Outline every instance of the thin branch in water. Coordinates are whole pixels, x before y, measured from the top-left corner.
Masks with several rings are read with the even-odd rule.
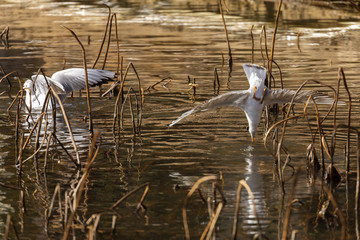
[[[100,47],[97,57],[92,67],[93,69],[95,68],[98,61],[100,57],[104,43],[105,43],[106,37],[108,30],[111,14],[111,8],[105,4],[104,5],[108,8],[109,12],[108,15],[107,22],[105,30],[103,39],[101,44]]]
[[[252,44],[251,51],[251,64],[254,64],[254,39],[252,31],[253,31],[254,25],[252,25],[250,31],[251,40]]]
[[[234,216],[233,228],[232,235],[232,239],[236,240],[237,230],[238,217],[240,206],[240,201],[242,187],[245,187],[251,200],[253,211],[254,209],[254,215],[256,219],[259,233],[259,238],[262,239],[262,231],[259,219],[257,213],[256,209],[255,198],[253,193],[251,189],[245,180],[240,180],[238,185],[236,199],[236,204]]]
[[[86,54],[85,49],[83,45],[75,33],[70,29],[64,26],[63,27],[71,33],[74,37],[80,46],[82,50],[83,60],[83,66],[85,74],[86,95],[87,97],[88,114],[89,120],[89,131],[93,136],[93,128],[92,119],[90,98],[90,94],[88,80],[88,76],[86,58]]]
[[[228,58],[229,70],[229,78],[231,75],[233,63],[232,55],[231,50],[230,43],[229,41],[227,29],[224,14],[222,8],[222,0],[218,0],[218,2],[220,13],[222,17],[223,27],[224,25],[224,30],[226,38],[226,41],[228,49],[228,54],[229,60]]]

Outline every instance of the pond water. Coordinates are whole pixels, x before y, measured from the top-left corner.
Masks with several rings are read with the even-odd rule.
[[[214,96],[214,68],[218,70],[220,81],[219,93],[224,93],[230,90],[247,89],[248,84],[241,65],[251,61],[251,43],[250,28],[254,26],[254,63],[264,65],[259,45],[261,26],[266,25],[268,47],[270,47],[278,3],[257,1],[227,1],[226,21],[233,57],[233,69],[230,78],[227,63],[227,48],[221,15],[216,1],[72,1],[1,1],[0,31],[9,25],[10,49],[0,48],[0,63],[6,72],[16,71],[23,81],[42,68],[48,76],[65,67],[83,67],[81,49],[73,37],[62,26],[70,27],[84,44],[89,68],[95,60],[104,34],[108,13],[105,3],[117,14],[120,46],[120,54],[124,60],[124,68],[132,61],[139,75],[144,93],[144,104],[142,114],[141,136],[133,137],[128,107],[126,106],[124,129],[115,143],[112,131],[115,97],[99,97],[110,85],[91,91],[94,128],[100,131],[102,140],[99,153],[93,163],[77,213],[76,223],[85,222],[94,214],[102,213],[97,232],[98,239],[185,239],[182,215],[182,208],[187,194],[196,181],[205,176],[214,175],[223,177],[223,192],[227,202],[216,224],[216,239],[230,239],[232,230],[238,182],[244,178],[254,193],[256,208],[263,234],[269,239],[281,238],[285,211],[294,179],[292,168],[286,168],[284,198],[276,175],[273,157],[265,149],[263,139],[265,128],[264,120],[260,125],[253,144],[251,142],[244,113],[240,109],[224,108],[193,116],[170,128],[169,123],[198,103]],[[281,68],[284,88],[297,89],[305,80],[317,80],[337,88],[338,68],[343,67],[353,100],[352,111],[352,125],[359,128],[359,106],[360,46],[360,14],[290,2],[283,3],[276,39],[274,59]],[[21,239],[60,239],[64,232],[58,211],[53,216],[46,231],[45,211],[49,206],[56,184],[60,182],[62,202],[66,191],[73,189],[82,175],[59,146],[53,150],[45,172],[43,166],[45,147],[39,155],[40,175],[37,177],[32,160],[24,164],[22,177],[19,181],[15,163],[15,110],[8,116],[7,109],[11,101],[4,92],[0,100],[0,127],[0,235],[4,236],[6,216],[10,214]],[[341,231],[341,221],[337,219],[334,228],[316,215],[327,198],[320,176],[312,183],[304,170],[299,175],[290,222],[289,231],[297,230],[297,239],[339,239]],[[87,123],[83,118],[88,115],[85,94],[74,93],[64,104],[82,160],[85,165],[90,140]],[[312,141],[306,119],[301,118],[289,122],[284,143],[291,156],[291,163],[295,168],[306,165],[306,148]],[[334,189],[334,195],[347,221],[346,232],[349,239],[359,238],[356,232],[354,206],[356,175],[350,175]],[[200,237],[209,220],[208,207],[195,192],[188,205],[188,219],[191,237]],[[259,232],[250,198],[244,192],[240,206],[238,237],[248,239]],[[151,184],[145,202],[146,212],[137,215],[135,211],[142,190],[129,198],[117,208],[116,232],[111,231],[112,215],[108,209],[128,192],[147,182]],[[340,172],[345,176],[344,158],[345,134],[339,134],[334,160]],[[73,156],[71,141],[63,118],[58,116],[56,120],[58,137]],[[105,69],[117,71],[116,43],[113,36]],[[125,91],[131,86],[138,90],[136,77],[130,69]],[[347,107],[340,107],[337,116],[339,123],[347,123]],[[198,84],[194,102],[189,90],[188,76]],[[87,238],[87,231],[80,227],[74,230],[77,239]],[[211,196],[211,184],[204,184],[202,190],[204,197]],[[171,83],[147,89],[164,78],[171,78]],[[27,134],[30,130],[23,113],[21,129]],[[311,83],[309,88],[331,92],[325,87]],[[280,87],[278,69],[274,66],[276,88]],[[351,172],[357,171],[354,154],[350,166]],[[1,81],[0,92],[8,91],[7,82]],[[15,78],[11,92],[13,96],[19,89]],[[320,106],[320,114],[324,116],[329,106]],[[332,119],[323,124],[331,133]],[[342,86],[340,99],[346,101],[347,97]],[[35,150],[25,149],[24,156],[29,157]],[[295,106],[295,112],[302,113],[302,106]],[[316,126],[315,114],[311,116],[312,125]],[[354,139],[350,153],[355,154]],[[97,67],[101,68],[103,60],[102,56]],[[6,186],[19,186],[23,191]],[[25,200],[21,202],[21,191]],[[25,212],[21,205],[25,201]],[[10,231],[11,239],[15,235]]]

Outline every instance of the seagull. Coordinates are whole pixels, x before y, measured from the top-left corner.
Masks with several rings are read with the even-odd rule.
[[[266,68],[255,64],[244,64],[243,67],[250,86],[248,90],[243,90],[231,91],[213,98],[207,101],[184,113],[170,124],[169,128],[188,116],[194,113],[207,111],[208,110],[226,106],[236,107],[242,109],[247,117],[251,139],[252,143],[254,141],[254,137],[261,119],[262,113],[265,106],[275,104],[281,104],[291,102],[292,99],[296,92],[297,91],[284,89],[276,90],[272,90],[267,88],[264,83],[267,75]],[[331,97],[312,91],[301,91],[296,96],[293,103],[306,103],[311,95],[317,104],[331,104],[335,101]]]
[[[81,90],[86,88],[85,79],[85,72],[83,68],[72,68],[56,72],[51,77],[45,77],[42,75],[34,75],[29,79],[25,81],[23,88],[26,93],[25,102],[29,110],[30,109],[40,109],[43,107],[49,87],[49,86],[53,88],[59,96],[61,102],[64,102],[68,94],[72,92],[77,90]],[[115,73],[110,71],[97,69],[87,69],[89,87],[93,87],[106,83],[110,80],[115,77]]]

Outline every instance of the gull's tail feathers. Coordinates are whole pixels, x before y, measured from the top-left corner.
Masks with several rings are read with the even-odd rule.
[[[292,99],[296,92],[297,91],[291,90],[282,89],[280,90],[274,90],[266,89],[266,92],[264,98],[264,104],[266,105],[277,104],[289,103]],[[294,99],[294,103],[306,103],[311,95],[317,104],[329,104],[329,105],[333,104],[334,100],[333,98],[325,94],[319,92],[313,91],[300,91],[296,96]],[[337,105],[344,105],[346,104],[342,101],[338,101]],[[312,102],[310,99],[310,103]]]
[[[247,98],[248,98],[250,94],[248,90],[242,90],[238,91],[231,91],[213,98],[203,103],[188,111],[184,113],[170,124],[169,127],[171,127],[183,119],[190,115],[194,113],[207,111],[208,110],[219,108],[219,107],[230,106],[241,108],[243,108],[244,103]]]
[[[267,71],[266,68],[263,67],[255,64],[243,64],[243,66],[245,73],[250,85],[251,85],[250,81],[252,74],[254,74],[259,78],[263,80],[265,80],[267,75]]]

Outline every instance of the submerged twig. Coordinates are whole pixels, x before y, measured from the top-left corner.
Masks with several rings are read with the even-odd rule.
[[[182,210],[183,220],[185,235],[186,239],[190,239],[190,234],[188,225],[187,220],[187,206],[190,198],[200,185],[205,182],[210,181],[214,181],[215,183],[215,185],[219,192],[221,196],[222,202],[224,205],[226,202],[226,201],[223,195],[222,190],[219,183],[218,184],[217,176],[213,176],[206,176],[201,178],[196,182],[188,193],[185,199]],[[221,206],[220,211],[222,208]],[[215,224],[215,221],[214,223],[211,224]]]

